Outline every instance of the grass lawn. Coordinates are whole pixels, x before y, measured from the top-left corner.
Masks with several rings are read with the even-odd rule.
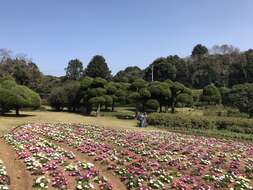
[[[85,116],[73,113],[63,112],[41,111],[22,111],[20,117],[15,117],[17,116],[13,114],[9,114],[5,116],[0,116],[0,133],[1,135],[5,132],[12,129],[13,128],[20,125],[30,123],[62,123],[60,122],[68,123],[72,123],[93,124],[108,127],[127,128],[131,129],[136,128],[137,121],[135,120],[121,120],[114,117],[106,116],[108,117],[93,117]]]

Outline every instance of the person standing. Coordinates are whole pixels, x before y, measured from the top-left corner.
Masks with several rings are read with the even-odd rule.
[[[144,126],[144,114],[142,113],[138,115],[137,119],[139,122],[139,126],[140,128]]]

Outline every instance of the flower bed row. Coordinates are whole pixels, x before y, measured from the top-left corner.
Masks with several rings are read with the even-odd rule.
[[[117,130],[88,126],[76,126],[64,124],[45,125],[33,125],[32,131],[56,141],[65,143],[79,151],[91,157],[96,161],[103,165],[109,170],[118,176],[125,184],[128,189],[138,189],[142,190],[149,189],[193,189],[197,190],[220,189],[225,188],[238,190],[240,189],[251,190],[253,183],[253,148],[252,144],[209,138],[187,136],[179,134],[164,132],[134,132],[122,130]]]
[[[19,128],[15,131],[6,135],[5,136],[5,141],[11,145],[14,148],[18,155],[19,159],[23,160],[26,165],[27,170],[30,171],[31,175],[35,176],[33,186],[35,189],[42,190],[48,189],[51,186],[57,189],[61,189],[63,190],[75,187],[76,189],[81,190],[99,189],[102,190],[111,190],[112,188],[111,184],[107,180],[107,179],[100,175],[98,171],[94,169],[93,165],[84,161],[77,160],[74,154],[63,149],[57,145],[40,136],[35,133],[31,132],[32,126],[28,125]],[[74,178],[76,182],[75,184],[70,184],[71,178]]]
[[[9,188],[10,182],[10,178],[7,173],[6,168],[4,165],[3,161],[1,159],[0,162],[0,190],[8,190]]]

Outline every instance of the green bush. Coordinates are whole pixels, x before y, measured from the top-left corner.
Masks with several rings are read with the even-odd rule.
[[[135,115],[132,113],[117,113],[116,116],[118,119],[127,119],[128,120],[135,119]]]
[[[203,93],[200,98],[201,100],[202,101],[208,103],[208,105],[213,105],[222,103],[221,102],[221,96],[220,92],[218,88],[212,84],[211,84],[207,86],[203,89]]]
[[[157,111],[159,107],[159,102],[157,100],[153,99],[149,99],[146,103],[146,107],[149,109],[154,110],[152,111]]]
[[[165,113],[153,113],[148,116],[147,120],[149,125],[156,125],[164,127],[173,128],[185,128],[206,129],[211,129],[226,130],[234,132],[249,134],[253,134],[253,120],[251,119],[244,118],[222,117],[204,117],[206,116],[199,117],[189,116],[176,114],[176,115]]]
[[[212,121],[203,117],[194,117],[190,116],[173,114],[163,113],[153,113],[148,116],[147,120],[150,125],[158,125],[166,127],[175,128],[175,127],[190,128],[198,128],[209,129],[213,127],[214,126]]]

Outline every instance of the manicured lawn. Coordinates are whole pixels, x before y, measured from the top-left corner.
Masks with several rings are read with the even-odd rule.
[[[17,117],[13,114],[9,114],[5,116],[0,116],[0,134],[4,134],[3,133],[12,129],[17,126],[29,123],[72,123],[93,124],[108,127],[130,128],[136,128],[136,123],[138,123],[134,120],[121,120],[114,117],[93,117],[85,116],[73,113],[63,112],[40,111],[21,111],[21,116]]]

